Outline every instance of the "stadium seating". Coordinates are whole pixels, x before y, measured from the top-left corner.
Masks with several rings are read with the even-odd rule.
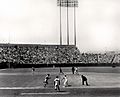
[[[98,63],[96,64],[103,63],[119,63],[120,55],[119,53],[108,53],[110,52],[102,53],[84,53],[80,52],[78,48],[74,45],[46,45],[28,44],[0,44],[0,63],[8,63],[25,64],[61,64],[68,63],[66,64],[83,63],[87,64],[90,63]]]
[[[3,62],[9,62],[23,64],[46,64],[63,63],[78,63],[79,61],[79,57],[80,53],[76,46],[72,45],[61,45],[63,46],[57,45],[40,45],[20,44],[22,45],[18,44],[19,45],[11,44],[4,44],[2,45],[1,43],[0,48],[0,63]]]

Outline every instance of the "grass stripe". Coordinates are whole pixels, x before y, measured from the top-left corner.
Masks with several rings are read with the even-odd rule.
[[[44,95],[48,94],[47,95],[51,94],[49,95],[61,94],[69,94],[71,92],[50,92],[46,93],[21,93],[21,95],[41,95],[39,94]]]

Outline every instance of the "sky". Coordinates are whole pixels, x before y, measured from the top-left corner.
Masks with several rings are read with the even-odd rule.
[[[27,44],[25,43],[36,44],[59,44],[59,13],[59,8],[57,5],[57,0],[0,0],[0,43],[22,43]],[[78,8],[76,8],[76,19],[77,41],[77,46],[81,52],[87,52],[91,51],[95,52],[108,51],[120,51],[120,42],[119,44],[120,38],[120,0],[78,0],[79,4],[78,3]],[[67,44],[66,33],[67,29],[66,22],[66,8],[62,8],[62,40],[63,44]],[[70,45],[74,44],[74,40],[73,17],[73,8],[69,8],[69,21],[70,41]]]

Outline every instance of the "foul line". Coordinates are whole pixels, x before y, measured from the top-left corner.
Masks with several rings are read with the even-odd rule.
[[[90,88],[88,89],[93,88],[120,88],[119,84],[118,86],[85,86],[73,87],[75,86],[71,87],[64,87],[67,88]]]
[[[40,95],[45,95],[48,94],[47,95],[51,94],[49,95],[60,94],[70,94],[70,92],[50,92],[48,93],[21,93],[21,95],[37,95],[42,94]]]
[[[0,71],[3,71],[8,69],[0,69]]]
[[[10,89],[43,89],[45,87],[0,87],[0,89],[7,89],[5,90]]]
[[[0,90],[13,90],[17,89],[15,90],[20,89],[24,89],[22,90],[27,89],[47,89],[42,86],[37,86],[39,87],[0,87]],[[73,87],[63,87],[67,89],[68,88],[72,88],[70,89],[76,88],[80,88],[78,89],[83,88],[89,88],[87,89],[94,88],[120,88],[119,84],[118,86],[87,86]],[[63,88],[62,86],[61,88]],[[60,93],[60,92],[59,91],[59,93]]]

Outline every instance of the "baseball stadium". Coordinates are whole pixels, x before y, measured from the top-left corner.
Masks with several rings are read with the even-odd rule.
[[[19,43],[13,42],[13,39],[11,39],[12,34],[8,33],[9,34],[7,38],[9,42],[1,42],[0,45],[0,97],[120,97],[120,74],[119,76],[120,70],[120,52],[115,50],[110,50],[103,52],[83,52],[79,45],[77,33],[77,24],[78,20],[77,13],[78,7],[84,8],[81,4],[87,3],[82,0],[54,0],[55,2],[58,14],[57,20],[59,21],[58,26],[59,41],[57,44],[41,43]],[[52,1],[48,0],[44,0],[49,4],[46,5],[52,4]],[[67,26],[63,27],[64,24],[63,21],[66,20],[66,25]],[[72,29],[72,44],[71,41],[71,27]],[[15,2],[20,0],[11,0],[11,2]],[[66,14],[66,19],[61,15]],[[43,1],[36,0],[37,3]],[[5,28],[0,28],[0,33],[3,29]],[[58,85],[56,79],[60,81]],[[47,26],[52,26],[48,25],[44,28],[47,29]],[[26,0],[27,3],[31,1]],[[70,25],[71,21],[72,21],[72,26]],[[66,35],[63,35],[63,31]],[[57,91],[56,87],[59,87]],[[73,20],[71,20],[71,15],[72,17]],[[72,9],[72,14],[70,13]],[[65,33],[64,29],[67,31]],[[2,27],[1,22],[0,25]],[[26,36],[29,37],[29,35]],[[13,17],[15,16],[10,16]]]

